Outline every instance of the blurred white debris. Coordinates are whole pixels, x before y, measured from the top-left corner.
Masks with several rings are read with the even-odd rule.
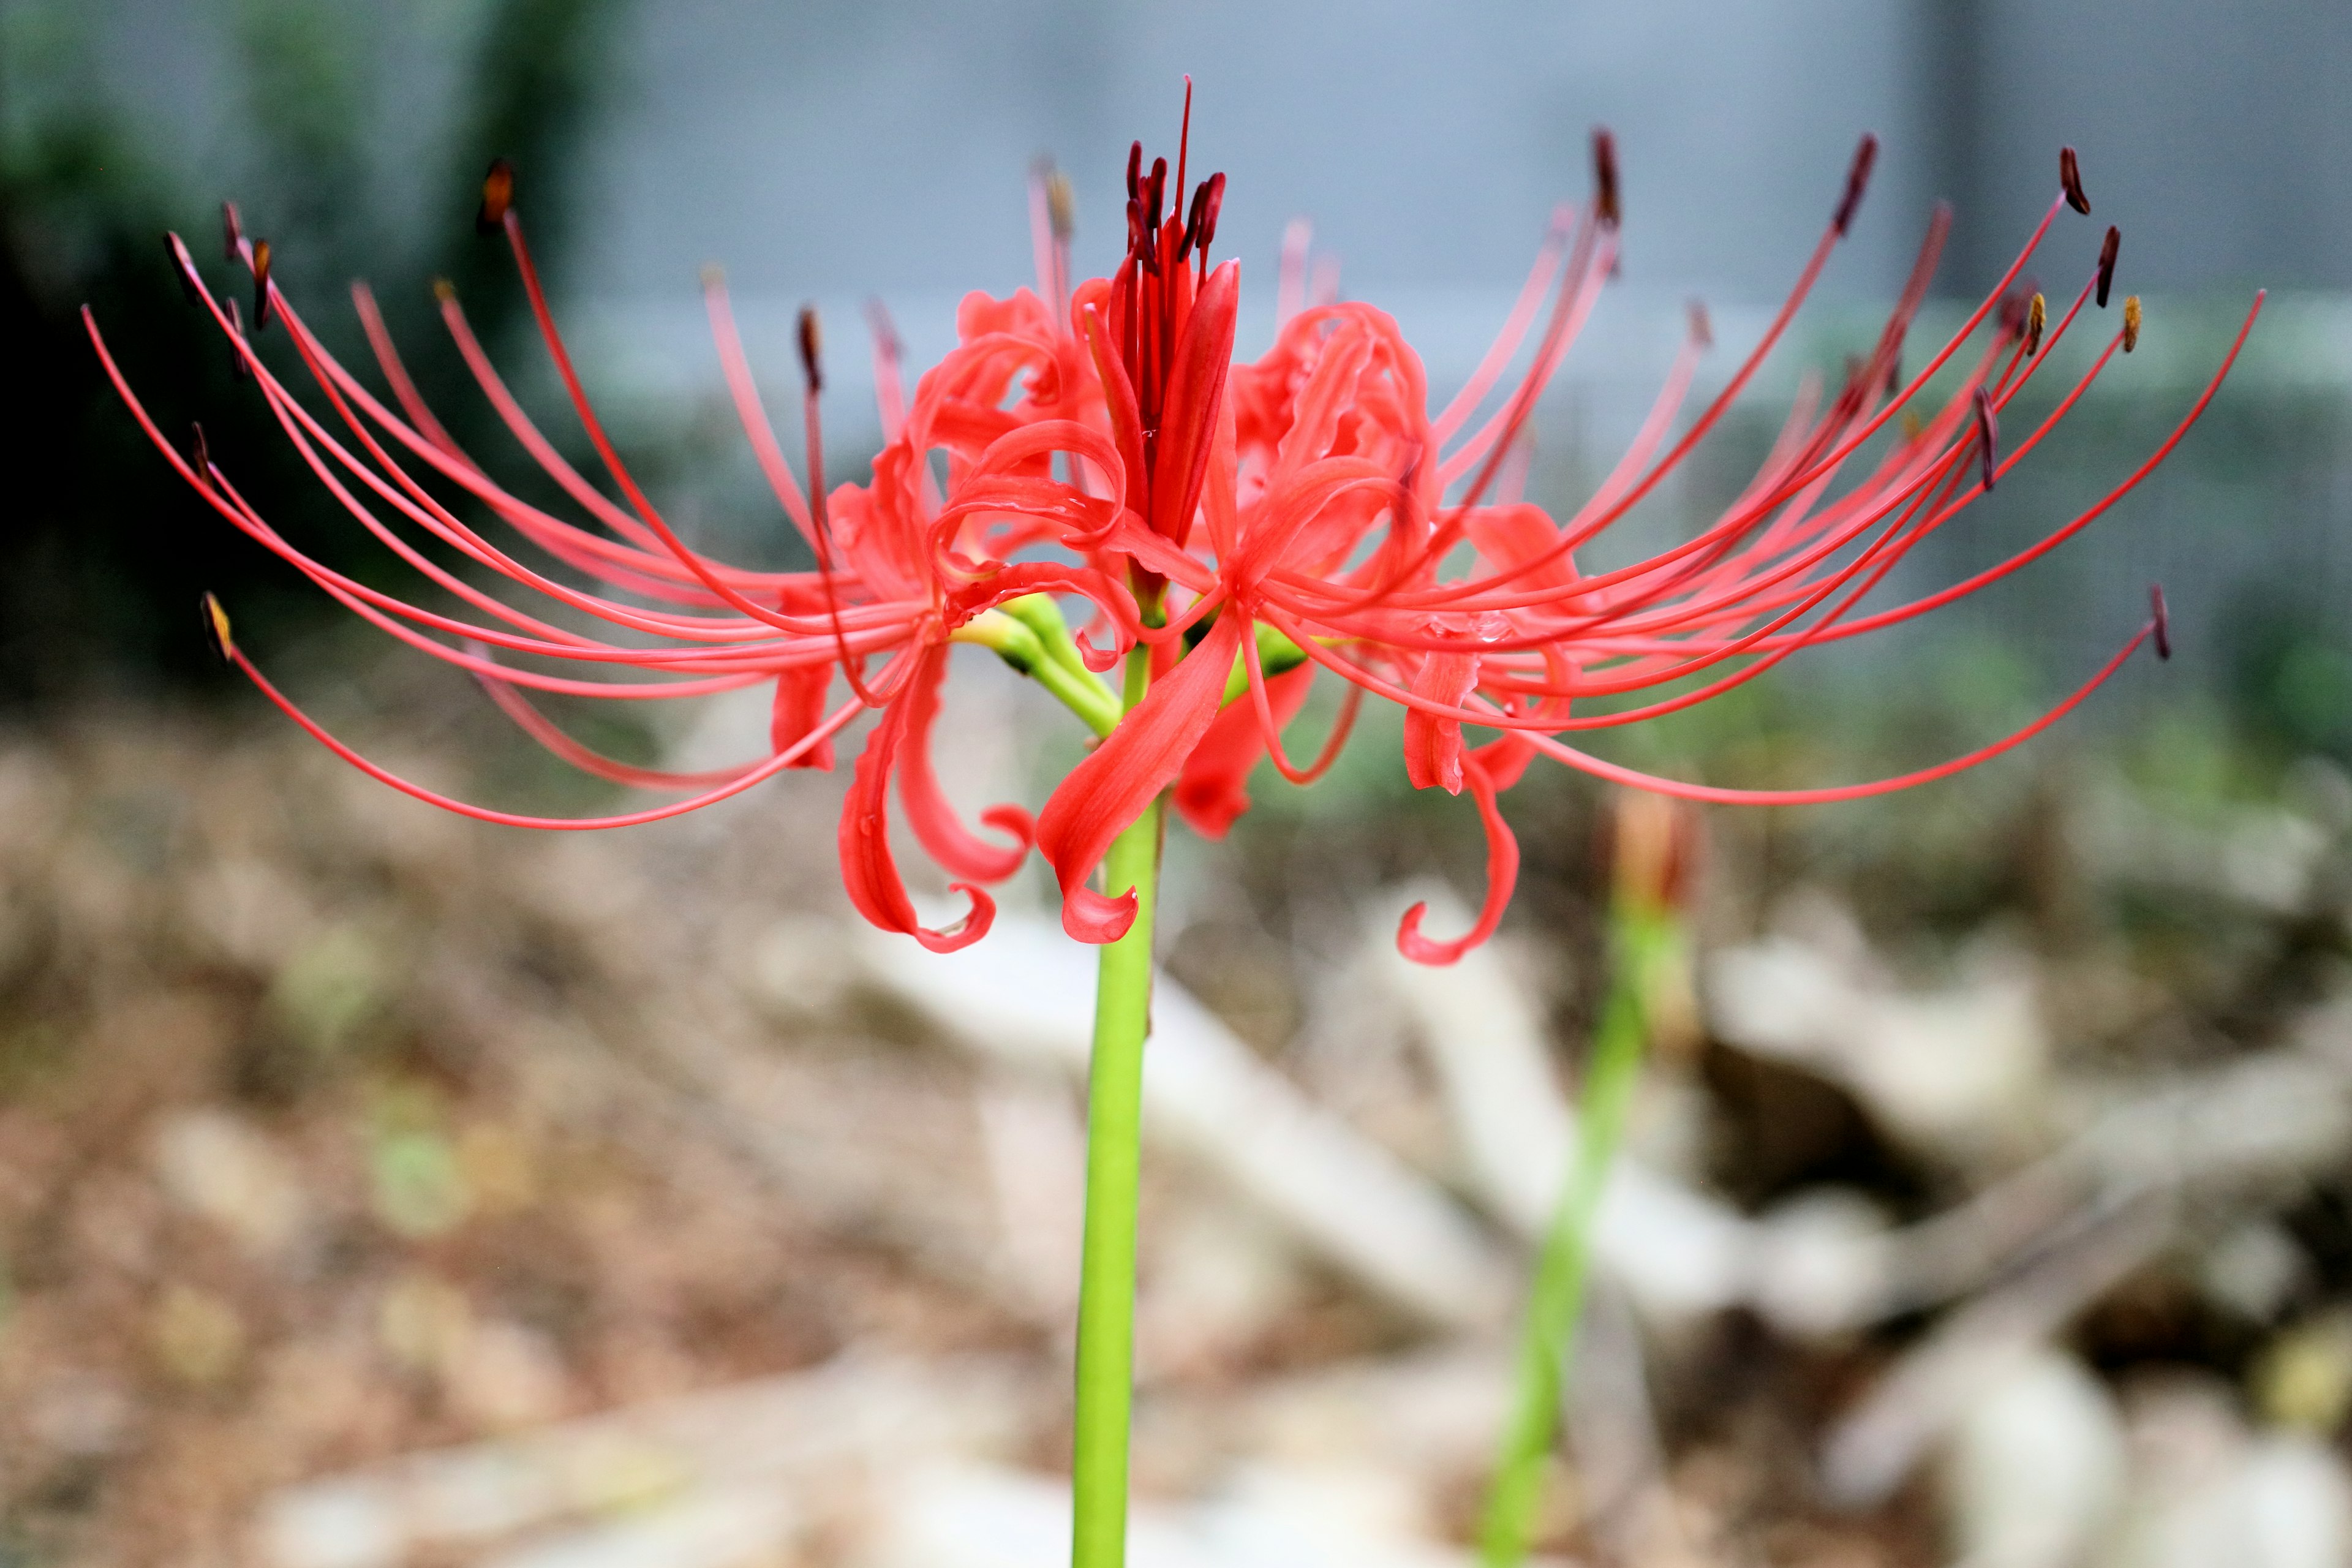
[[[1144,1086],[1146,1127],[1198,1157],[1327,1258],[1422,1318],[1452,1328],[1486,1328],[1503,1321],[1513,1300],[1512,1269],[1481,1230],[1438,1187],[1312,1101],[1259,1058],[1181,987],[1162,974],[1156,983]],[[1003,912],[986,942],[956,953],[935,955],[901,937],[876,933],[859,948],[874,979],[919,1009],[951,1037],[1002,1064],[1085,1076],[1090,1047],[1094,952],[1041,919]]]
[[[1066,1087],[998,1074],[981,1086],[977,1101],[984,1149],[1003,1224],[1007,1266],[1041,1321],[1064,1329],[1074,1321],[1077,1300],[1083,1225],[1085,1152],[1083,1123]]]
[[[2263,1218],[2238,1225],[2221,1237],[2204,1255],[2198,1277],[2207,1297],[2241,1317],[2257,1323],[2270,1323],[2311,1275],[2311,1260],[2280,1225]]]
[[[1377,1477],[1255,1467],[1236,1474],[1221,1496],[1189,1505],[1139,1503],[1131,1512],[1127,1555],[1130,1568],[1467,1568],[1470,1554],[1407,1531]],[[1068,1560],[1070,1497],[1066,1482],[994,1466],[954,1465],[919,1470],[907,1477],[866,1552],[857,1556],[860,1568],[1034,1568]]]
[[[159,1128],[152,1145],[156,1174],[164,1193],[179,1205],[220,1226],[257,1258],[281,1258],[297,1247],[310,1227],[310,1206],[290,1162],[278,1153],[267,1136],[228,1111],[207,1108],[176,1112]]]
[[[2089,802],[2069,815],[2068,835],[2094,875],[2111,883],[2221,897],[2269,915],[2292,915],[2308,909],[2318,874],[2336,832],[2325,820],[2339,809],[2340,778],[2306,769],[2302,777],[2303,812],[2283,805],[2234,805],[2214,824],[2191,823],[2160,810],[2121,780],[2110,780]]]
[[[1726,1042],[1751,1054],[1805,1068],[1854,1094],[1889,1135],[1916,1150],[1966,1166],[2030,1150],[2046,1126],[2049,1047],[2036,1001],[2036,979],[2029,959],[2002,946],[1984,943],[1969,955],[1960,982],[1939,991],[1906,994],[1818,942],[1775,936],[1716,954],[1706,966],[1706,990],[1716,1031]]]
[[[784,1555],[807,1525],[801,1500],[768,1483],[697,1492],[604,1523],[499,1552],[481,1560],[480,1568],[770,1568]]]
[[[1948,1313],[1831,1430],[1822,1454],[1822,1487],[1831,1500],[1843,1507],[1873,1507],[1888,1498],[1930,1447],[1950,1431],[1989,1383],[2011,1376],[2046,1339],[2158,1251],[2170,1233],[2170,1214],[2163,1201],[2142,1194],[2093,1211],[2046,1241],[2039,1258],[2014,1276]]]
[[[2048,1349],[2032,1354],[1977,1391],[1957,1421],[1944,1461],[1947,1512],[1961,1568],[2063,1568],[2080,1562],[2108,1527],[2123,1498],[2126,1457],[2121,1415],[2109,1391],[2073,1356]]]
[[[1451,967],[1418,965],[1395,953],[1392,933],[1375,933],[1370,944],[1386,954],[1385,973],[1418,1026],[1483,1200],[1526,1238],[1542,1235],[1559,1199],[1575,1139],[1569,1108],[1555,1078],[1536,1005],[1507,965],[1487,949],[1474,950]],[[1610,1179],[1593,1237],[1596,1258],[1654,1314],[1685,1315],[1720,1309],[1746,1297],[1751,1264],[1749,1226],[1730,1206],[1658,1174],[1633,1159],[1621,1157]],[[1468,923],[1468,914],[1432,894],[1432,921]]]
[[[2352,1482],[2340,1455],[2315,1439],[2298,1435],[2250,1436],[2242,1426],[2227,1386],[2196,1376],[2183,1376],[2132,1391],[2126,1403],[2135,1463],[2129,1521],[2112,1560],[2120,1568],[2339,1568],[2352,1558]]]
[[[263,1557],[278,1568],[391,1568],[420,1552],[476,1548],[539,1526],[677,1497],[732,1495],[748,1482],[807,1496],[829,1479],[943,1454],[984,1455],[1006,1447],[1026,1425],[1023,1377],[1008,1363],[968,1359],[919,1362],[847,1354],[810,1371],[625,1409],[479,1444],[426,1453],[282,1489],[267,1505],[261,1525]],[[712,1518],[727,1517],[727,1506],[712,1501]]]

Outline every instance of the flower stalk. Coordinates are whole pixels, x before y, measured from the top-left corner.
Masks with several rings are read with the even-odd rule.
[[[1544,1238],[1525,1313],[1513,1394],[1478,1536],[1481,1563],[1487,1568],[1514,1568],[1526,1560],[1538,1519],[1546,1459],[1556,1437],[1589,1276],[1593,1228],[1661,1003],[1679,982],[1687,958],[1682,906],[1690,858],[1690,819],[1659,796],[1628,795],[1615,817],[1617,865],[1608,926],[1610,980],[1578,1101],[1577,1135],[1566,1184]]]
[[[1087,1178],[1076,1344],[1073,1447],[1073,1568],[1118,1568],[1124,1563],[1131,1405],[1143,1058],[1150,1024],[1157,883],[1163,838],[1164,801],[1157,799],[1114,840],[1104,865],[1107,889],[1134,889],[1136,917],[1123,936],[1101,947],[1088,1091]],[[1128,659],[1122,705],[1129,712],[1141,703],[1150,683],[1150,652],[1139,647]]]

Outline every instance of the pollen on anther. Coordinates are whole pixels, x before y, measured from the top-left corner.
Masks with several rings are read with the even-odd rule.
[[[813,306],[805,306],[798,312],[797,344],[807,388],[813,394],[823,389],[822,356],[822,327],[817,312]]]
[[[208,645],[215,657],[226,664],[234,661],[235,647],[229,618],[216,596],[210,592],[205,592],[201,598],[202,626]]]
[[[256,240],[253,248],[253,267],[256,304],[254,318],[254,331],[258,332],[267,329],[270,319],[271,289],[270,284],[271,248],[268,240]]]
[[[2142,310],[2140,298],[2136,294],[2127,297],[2125,302],[2122,338],[2122,351],[2128,354],[2136,348],[2141,329]]]
[[[2101,249],[2096,278],[2095,304],[2103,310],[2108,303],[2120,243],[2119,228],[2111,226],[2108,229]]]
[[[2046,321],[2046,300],[2038,291],[2032,298],[2028,307],[2025,334],[2025,353],[2030,357],[2038,353]]]
[[[476,217],[476,230],[478,235],[488,236],[499,231],[512,203],[514,182],[513,166],[507,158],[498,157],[490,163],[482,184],[480,202]]]
[[[445,305],[453,301],[457,297],[457,290],[453,282],[446,277],[437,277],[432,280],[431,288],[436,301]]]
[[[2083,186],[2076,151],[2072,145],[2061,147],[2060,168],[2062,185],[2066,202],[2078,213],[2087,216],[2091,212],[2091,205]]]
[[[1067,242],[1075,234],[1075,199],[1073,187],[1066,174],[1056,169],[1049,169],[1045,175],[1045,188],[1051,235],[1057,240]]]
[[[1617,227],[1622,222],[1618,170],[1613,136],[1606,128],[1596,128],[1592,134],[1592,153],[1595,180],[1595,214],[1600,222],[1612,227]]]

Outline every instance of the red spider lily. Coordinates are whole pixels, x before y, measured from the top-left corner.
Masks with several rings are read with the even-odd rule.
[[[541,290],[502,164],[486,185],[481,225],[508,238],[553,363],[619,500],[572,468],[513,399],[445,289],[444,322],[501,420],[591,521],[561,519],[507,492],[454,441],[418,396],[364,287],[353,289],[390,404],[328,353],[230,218],[229,250],[254,276],[254,331],[280,321],[326,408],[314,414],[253,350],[236,304],[212,296],[176,237],[172,258],[308,465],[368,531],[474,614],[447,615],[376,590],[306,557],[267,523],[204,451],[183,457],[139,404],[90,322],[102,363],[151,438],[212,507],[375,626],[480,678],[499,707],[563,759],[622,784],[695,792],[665,806],[591,820],[528,817],[450,801],[357,756],[283,697],[213,619],[221,652],[324,743],[398,789],[488,821],[569,829],[654,820],[727,797],[786,767],[830,766],[832,739],[866,706],[880,710],[846,793],[839,844],[847,891],[868,921],[947,950],[983,935],[994,907],[980,885],[1011,875],[1034,843],[1056,870],[1071,935],[1108,942],[1134,921],[1132,891],[1087,886],[1112,840],[1165,790],[1196,829],[1215,836],[1248,805],[1243,782],[1261,754],[1293,783],[1314,779],[1336,759],[1364,692],[1402,703],[1411,782],[1473,795],[1489,842],[1486,898],[1469,933],[1439,942],[1407,911],[1399,944],[1423,962],[1447,963],[1492,932],[1510,895],[1518,855],[1496,801],[1540,754],[1604,778],[1694,800],[1793,804],[1853,798],[1926,783],[2001,753],[2063,717],[2163,626],[2162,608],[2080,689],[2022,730],[1966,756],[1895,778],[1813,790],[1737,791],[1652,777],[1590,755],[1562,737],[1681,710],[1752,679],[1798,650],[1910,618],[2009,574],[2084,527],[2143,479],[2202,414],[2261,309],[2260,296],[2213,379],[2158,449],[2096,504],[2005,563],[1917,601],[1859,615],[1858,604],[1922,540],[1953,520],[2044,438],[2139,330],[2138,305],[2042,422],[2003,454],[1996,422],[2112,279],[2116,245],[2054,322],[2017,282],[2063,204],[2088,210],[2069,153],[2059,195],[1997,287],[1907,382],[1897,367],[1946,232],[1940,210],[1877,345],[1825,407],[1809,387],[1745,493],[1694,537],[1644,561],[1587,574],[1576,556],[1652,492],[1716,426],[1780,340],[1854,217],[1876,146],[1864,138],[1836,212],[1762,338],[1713,399],[1682,420],[1706,330],[1701,314],[1628,452],[1581,509],[1560,520],[1517,498],[1529,415],[1616,268],[1620,209],[1612,150],[1600,135],[1595,195],[1558,216],[1515,308],[1464,390],[1433,414],[1420,360],[1386,313],[1304,289],[1304,244],[1286,247],[1277,340],[1256,362],[1233,363],[1239,266],[1209,263],[1225,181],[1129,157],[1126,253],[1113,274],[1070,286],[1067,187],[1044,175],[1032,184],[1039,286],[961,305],[958,346],[906,393],[895,335],[877,315],[874,356],[886,445],[866,486],[824,484],[815,321],[803,317],[807,489],[777,444],[715,278],[707,300],[730,394],[775,499],[814,553],[813,572],[750,572],[688,549],[628,473],[579,382]],[[950,642],[980,642],[1044,680],[1104,734],[1034,819],[1012,805],[982,814],[1003,843],[972,835],[947,805],[929,758]],[[772,681],[772,753],[730,770],[685,775],[621,765],[571,740],[527,700],[526,689],[639,699],[694,696]],[[893,780],[916,837],[971,900],[957,929],[921,927],[889,850],[886,804]],[[1320,669],[1345,682],[1345,704],[1318,757],[1301,766],[1282,739]],[[1138,647],[1149,649],[1150,687],[1129,712],[1097,676]],[[592,633],[516,606],[476,581],[485,568],[584,618]],[[534,554],[516,555],[461,520],[425,481],[486,507]],[[1076,640],[1062,635],[1054,595],[1088,603],[1094,621]],[[607,679],[549,672],[548,660],[606,668]],[[1597,710],[1592,702],[1670,687],[1673,694]],[[1927,408],[1924,389],[1950,365],[1956,382]]]

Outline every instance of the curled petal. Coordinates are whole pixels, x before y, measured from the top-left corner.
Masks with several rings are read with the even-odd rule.
[[[850,789],[845,795],[838,832],[838,850],[845,889],[861,915],[879,929],[912,935],[929,951],[952,952],[981,939],[992,924],[996,906],[980,888],[961,882],[952,885],[971,900],[966,919],[950,931],[923,928],[898,871],[888,843],[887,795],[900,748],[905,742],[916,706],[908,694],[920,688],[920,681],[911,680],[897,700],[888,702],[859,756]]]
[[[1097,749],[1076,767],[1056,789],[1036,821],[1036,846],[1055,868],[1064,898],[1063,927],[1076,940],[1100,944],[1118,940],[1133,922],[1138,905],[1132,888],[1107,898],[1084,885],[1117,837],[1179,773],[1217,715],[1244,617],[1226,615]]]
[[[1465,936],[1449,942],[1433,941],[1421,934],[1420,925],[1427,911],[1426,902],[1414,904],[1402,918],[1397,940],[1400,952],[1412,962],[1437,966],[1449,965],[1492,936],[1512,895],[1520,861],[1517,842],[1497,806],[1495,784],[1476,754],[1465,759],[1462,774],[1477,805],[1487,842],[1487,889],[1476,921]]]
[[[1229,260],[1214,269],[1202,285],[1176,351],[1160,430],[1151,531],[1181,547],[1190,533],[1213,447],[1216,419],[1231,362],[1238,300],[1239,263]]]
[[[780,673],[772,706],[770,731],[772,754],[788,752],[824,721],[833,668],[829,663],[788,668]],[[830,772],[835,763],[835,752],[829,735],[802,753],[791,766]]]
[[[1403,753],[1409,782],[1417,789],[1439,787],[1457,795],[1465,783],[1465,751],[1462,723],[1416,708],[1407,710],[1403,736]],[[1450,707],[1459,707],[1476,686],[1479,655],[1463,652],[1438,652],[1426,657],[1412,684],[1413,694]]]
[[[1245,783],[1267,748],[1254,704],[1246,700],[1228,703],[1218,714],[1184,764],[1171,802],[1188,825],[1204,838],[1221,838],[1251,804]],[[1276,726],[1286,724],[1302,708],[1312,682],[1315,668],[1307,664],[1265,681],[1272,716]]]
[[[946,649],[935,647],[919,661],[902,700],[908,710],[898,778],[899,795],[914,831],[930,855],[950,873],[984,882],[999,881],[1013,874],[1025,858],[1034,835],[1029,813],[1014,805],[993,806],[982,812],[981,820],[1014,838],[1011,846],[992,846],[965,830],[939,786],[929,747],[930,731],[937,716],[947,664]]]

